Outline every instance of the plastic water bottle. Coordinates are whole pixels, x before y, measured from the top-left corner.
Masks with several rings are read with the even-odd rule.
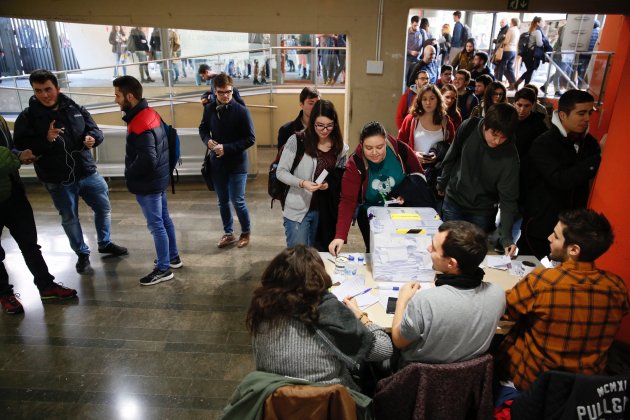
[[[363,274],[364,266],[365,259],[363,255],[359,255],[358,257],[356,275],[358,277],[363,278]]]
[[[346,281],[353,279],[357,272],[357,264],[353,255],[349,255],[347,259],[348,259],[345,266],[345,273],[344,271]]]

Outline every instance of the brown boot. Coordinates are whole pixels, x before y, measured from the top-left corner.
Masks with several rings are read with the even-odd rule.
[[[239,238],[237,246],[238,248],[242,248],[248,245],[250,241],[250,233],[242,233]]]
[[[236,242],[237,241],[236,237],[232,234],[224,234],[220,240],[217,244],[218,248],[224,248]]]

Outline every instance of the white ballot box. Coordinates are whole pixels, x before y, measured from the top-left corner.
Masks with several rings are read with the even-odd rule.
[[[442,222],[436,211],[432,208],[378,207],[370,207],[367,212],[370,223],[370,247],[372,270],[374,281],[382,282],[433,281],[435,273],[433,269],[430,254],[427,249]]]

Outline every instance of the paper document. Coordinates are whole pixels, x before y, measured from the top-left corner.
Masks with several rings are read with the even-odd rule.
[[[328,174],[328,172],[325,168],[314,182],[317,184],[320,184],[324,182]]]
[[[367,293],[360,295],[355,298],[357,302],[357,303],[361,309],[365,309],[370,306],[374,304],[379,302],[379,297],[370,293]]]
[[[505,255],[488,255],[486,259],[486,264],[489,268],[493,268],[503,270],[507,270],[511,265],[512,261],[510,257]]]
[[[359,294],[365,290],[364,280],[360,278],[356,277],[352,280],[346,281],[339,286],[332,288],[332,292],[341,302],[347,296],[351,296]]]

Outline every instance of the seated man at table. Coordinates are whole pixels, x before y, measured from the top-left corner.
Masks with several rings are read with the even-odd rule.
[[[586,374],[602,374],[606,365],[608,351],[616,334],[622,319],[629,309],[628,294],[624,281],[613,273],[598,269],[594,263],[612,244],[614,235],[610,224],[604,215],[589,209],[575,209],[561,214],[558,222],[548,239],[550,243],[550,259],[562,263],[556,267],[548,269],[536,269],[521,280],[507,294],[507,304],[504,319],[516,323],[500,346],[497,359],[500,379],[511,380],[517,389],[524,391],[545,371],[558,370]]]
[[[449,363],[468,360],[479,356],[488,350],[505,307],[505,294],[501,286],[483,281],[484,271],[478,266],[484,259],[488,250],[486,233],[474,224],[464,221],[452,221],[441,224],[428,249],[431,254],[433,269],[441,273],[436,276],[435,287],[420,291],[420,284],[413,282],[405,284],[400,291],[395,311],[392,328],[392,341],[401,351],[400,367],[410,362],[439,363]]]

